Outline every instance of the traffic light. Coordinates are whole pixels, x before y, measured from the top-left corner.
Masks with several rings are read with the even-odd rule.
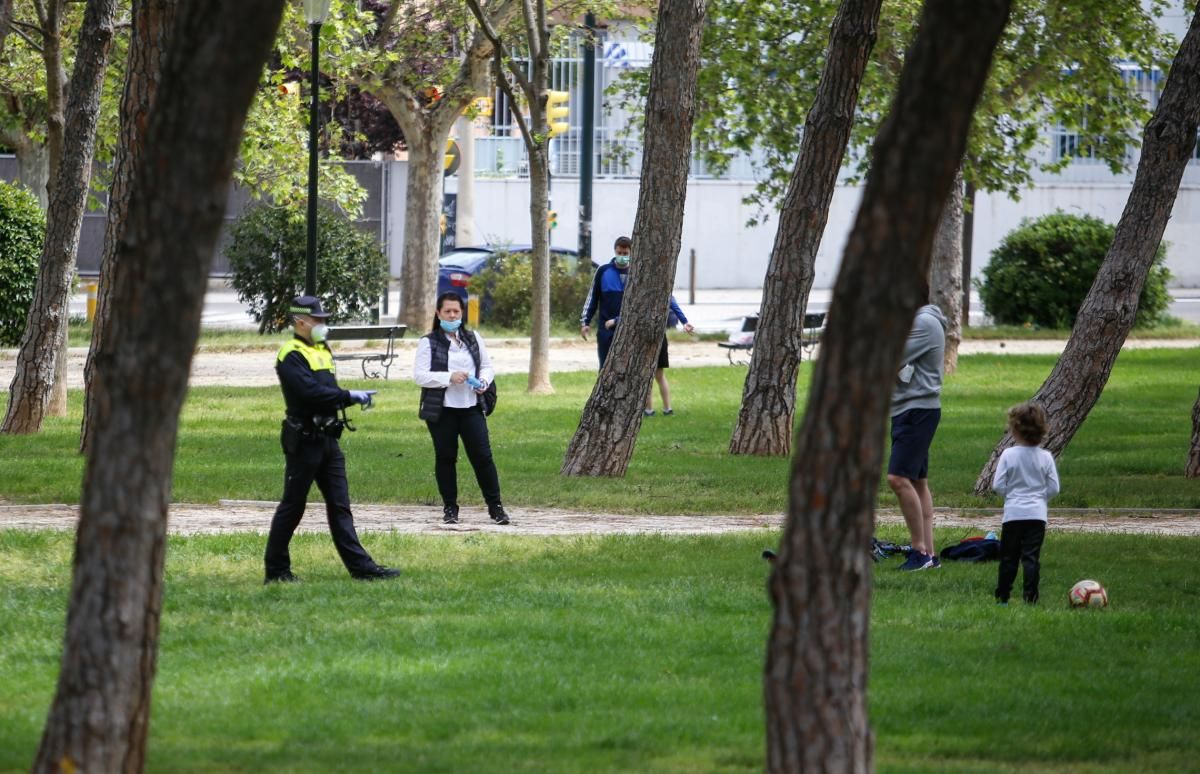
[[[548,228],[552,229],[556,228],[558,224],[557,219],[557,213],[553,210],[548,210],[547,216]]]
[[[565,91],[556,91],[552,90],[547,92],[546,120],[549,127],[549,137],[565,134],[569,129],[568,118],[570,93]]]

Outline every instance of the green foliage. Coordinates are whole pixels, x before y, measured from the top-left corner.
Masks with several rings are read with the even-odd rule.
[[[1155,20],[1167,7],[1165,0],[1142,3],[1116,3],[1099,0],[1015,0],[969,135],[964,171],[967,181],[982,191],[1003,191],[1014,197],[1031,182],[1034,167],[1054,172],[1072,162],[1072,155],[1042,160],[1032,152],[1046,130],[1056,125],[1079,134],[1079,153],[1096,158],[1117,171],[1127,167],[1127,145],[1137,143],[1136,131],[1150,115],[1146,103],[1115,63],[1128,61],[1146,72],[1167,70],[1179,42],[1159,30]],[[837,4],[790,0],[712,0],[704,32],[695,129],[697,153],[708,167],[721,175],[735,153],[755,153],[761,163],[760,182],[747,201],[759,205],[761,218],[785,192],[800,148],[802,129],[817,92]],[[914,37],[923,3],[913,0],[883,3],[877,40],[864,78],[846,163],[862,174],[869,162],[868,149],[881,121],[889,112],[906,51]],[[649,71],[631,68],[612,88],[619,105],[635,113],[646,92]]]
[[[0,345],[11,346],[17,345],[23,333],[35,289],[46,226],[45,216],[40,209],[37,198],[25,188],[0,181]]]
[[[303,292],[306,272],[306,226],[304,213],[284,207],[260,205],[247,211],[232,227],[230,243],[226,250],[233,276],[231,283],[242,302],[248,304],[261,332],[279,331],[291,325],[287,309],[292,299]],[[365,318],[385,290],[388,278],[386,259],[373,237],[359,231],[343,216],[323,206],[318,215],[317,271],[317,291],[332,314],[331,322]]]
[[[483,270],[473,276],[468,287],[469,292],[481,299],[481,316],[486,323],[512,329],[525,329],[529,328],[532,312],[532,274],[531,255],[527,252],[513,253],[498,251],[488,261]],[[569,324],[578,320],[579,312],[587,295],[592,276],[589,267],[578,266],[574,256],[552,253],[550,287],[551,323]]]
[[[401,567],[405,575],[384,585],[351,582],[323,529],[294,537],[290,553],[302,584],[262,587],[262,533],[170,537],[166,558],[167,581],[149,746],[151,770],[187,772],[247,771],[552,772],[564,774],[761,772],[764,768],[763,653],[772,618],[759,551],[780,541],[777,529],[712,536],[627,535],[550,537],[462,532],[436,536],[362,532],[363,543],[378,560]],[[1041,604],[992,605],[997,563],[948,563],[936,572],[899,573],[896,558],[872,568],[870,698],[876,766],[883,772],[1117,772],[1194,770],[1200,747],[1198,613],[1195,538],[1050,532],[1042,552]],[[71,582],[73,531],[0,531],[0,684],[0,771],[24,771],[35,755],[58,675]],[[1065,590],[1078,579],[1097,576],[1112,595],[1104,611],[1068,610]],[[981,530],[940,529],[939,546]],[[902,528],[882,528],[883,539],[903,539]]]
[[[995,322],[1004,325],[1030,324],[1050,328],[1071,328],[1081,305],[1092,285],[1115,234],[1115,227],[1095,217],[1059,212],[1034,220],[1025,219],[1020,226],[1008,234],[992,254],[978,287],[983,304]],[[1147,326],[1159,323],[1170,302],[1167,286],[1170,274],[1164,265],[1166,254],[1165,245],[1160,245],[1139,300],[1136,325]]]

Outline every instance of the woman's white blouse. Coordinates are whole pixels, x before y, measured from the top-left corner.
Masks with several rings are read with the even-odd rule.
[[[470,375],[475,375],[475,365],[470,353],[456,334],[445,334],[449,342],[447,371],[431,371],[431,348],[428,336],[421,338],[418,343],[414,366],[414,381],[423,388],[446,388],[443,406],[453,408],[469,408],[478,404],[475,389],[465,382],[457,385],[450,384],[450,374],[456,371],[463,371]],[[482,338],[477,332],[473,332],[479,348],[481,362],[478,377],[486,387],[494,380],[494,372],[486,346]]]

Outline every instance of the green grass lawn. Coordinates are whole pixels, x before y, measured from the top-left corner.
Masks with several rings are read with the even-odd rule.
[[[499,377],[500,403],[489,424],[507,506],[547,506],[636,513],[774,513],[784,509],[789,460],[729,456],[727,447],[746,371],[738,366],[670,370],[676,415],[645,420],[627,477],[620,479],[562,479],[557,471],[596,377],[591,371],[554,375],[554,396],[526,396],[524,375]],[[1191,434],[1191,411],[1197,391],[1197,351],[1162,349],[1123,352],[1099,404],[1058,462],[1064,489],[1055,506],[1200,508],[1200,487],[1182,477]],[[173,493],[179,502],[215,502],[220,499],[274,500],[279,497],[283,465],[278,439],[283,404],[278,388],[193,388],[182,415]],[[971,494],[975,477],[1002,431],[1008,406],[1031,396],[1053,367],[1054,356],[963,356],[959,372],[946,382],[942,423],[932,449],[931,483],[937,506],[999,505],[998,498],[980,499]],[[357,502],[438,504],[429,434],[416,415],[417,388],[409,382],[347,381],[345,385],[380,389],[377,409],[349,411],[360,430],[344,436],[352,496]],[[44,432],[31,436],[0,435],[0,458],[6,462],[2,498],[10,502],[78,502],[83,461],[76,452],[82,396],[73,392],[71,417],[48,420]],[[459,463],[463,505],[481,502],[465,459]],[[891,507],[895,501],[885,484],[880,487],[880,504]],[[806,391],[812,363],[802,365],[800,389]]]
[[[525,538],[518,536],[418,537],[370,533],[364,539],[373,554],[406,570],[397,582],[364,584],[347,579],[325,534],[297,536],[292,551],[300,585],[261,587],[262,535],[173,538],[169,545],[160,659],[154,697],[149,758],[150,771],[677,772],[761,772],[764,753],[761,672],[770,620],[760,548],[778,542],[777,532],[712,537]],[[1000,608],[990,603],[997,565],[962,565],[914,574],[897,573],[898,558],[876,570],[871,639],[870,707],[880,771],[1180,771],[1194,768],[1200,746],[1200,650],[1196,649],[1200,596],[1194,539],[1051,533],[1043,553],[1043,605]],[[28,769],[55,685],[70,575],[70,533],[0,531],[0,771]],[[1106,611],[1069,611],[1064,599],[1071,582],[1095,576],[1108,586],[1113,605]]]

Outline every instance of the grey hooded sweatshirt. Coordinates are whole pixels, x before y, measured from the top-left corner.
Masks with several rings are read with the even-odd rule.
[[[915,317],[912,329],[906,342],[900,371],[894,384],[890,416],[894,417],[911,409],[931,409],[940,408],[940,396],[944,367],[945,333],[948,323],[937,305],[930,304],[920,308]],[[907,368],[910,364],[912,368],[910,376]]]

